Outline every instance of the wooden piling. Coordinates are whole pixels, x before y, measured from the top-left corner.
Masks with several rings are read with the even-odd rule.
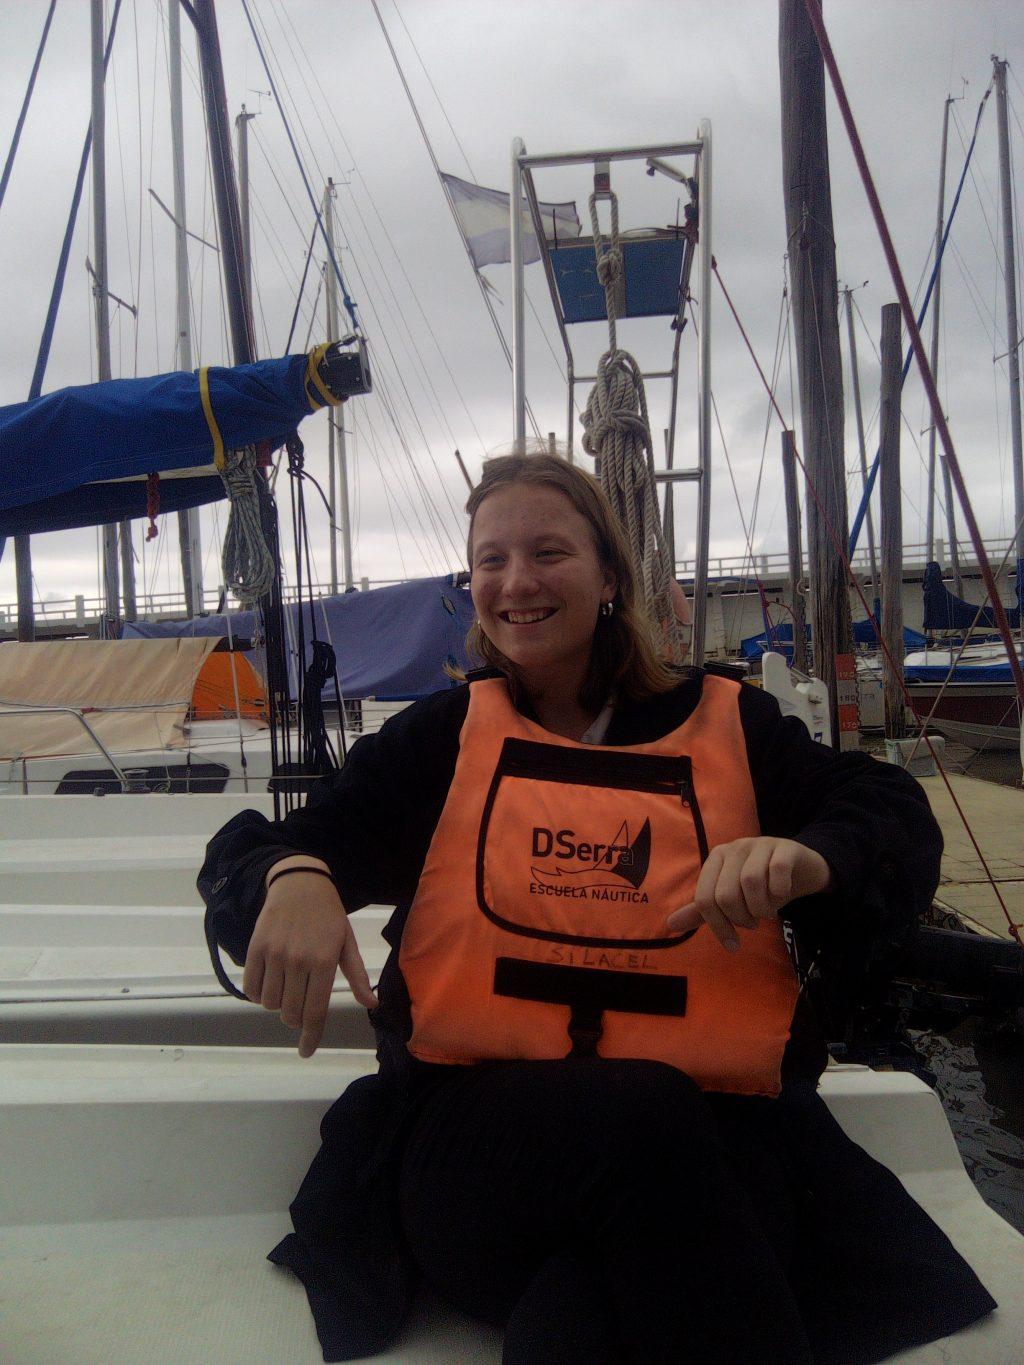
[[[833,732],[843,744],[838,707],[839,682],[837,657],[852,654],[852,635],[845,553],[848,537],[843,434],[845,421],[839,336],[838,295],[828,159],[823,60],[803,0],[779,0],[779,27],[784,193],[800,397],[803,457],[810,486],[806,502],[814,671],[828,687]]]

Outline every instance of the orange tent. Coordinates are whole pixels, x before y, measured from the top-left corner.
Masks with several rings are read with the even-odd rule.
[[[264,684],[250,662],[240,653],[216,650],[208,655],[202,665],[193,689],[190,711],[190,718],[197,720],[232,718],[237,714],[256,721],[269,721],[268,701]]]

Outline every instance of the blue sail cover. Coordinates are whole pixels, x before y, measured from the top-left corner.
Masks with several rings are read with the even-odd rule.
[[[37,399],[0,408],[0,537],[99,524],[146,514],[146,474],[188,470],[188,475],[160,479],[160,507],[165,512],[223,497],[223,486],[214,466],[214,442],[200,393],[200,373],[178,372],[140,379],[122,380],[65,388]],[[211,367],[207,370],[210,407],[226,449],[234,449],[264,441],[281,444],[303,418],[323,404],[307,389],[308,356],[294,355],[235,367]]]
[[[783,653],[791,665],[793,660],[793,627],[791,623],[784,623],[772,628],[770,641],[765,632],[743,639],[741,645],[743,657],[757,660],[767,650]],[[853,642],[857,645],[874,646],[877,642],[877,636],[871,620],[866,619],[852,623]],[[905,650],[923,649],[927,642],[925,636],[905,626],[902,632]],[[812,636],[811,628],[806,627],[806,637],[809,643]]]
[[[993,630],[997,628],[994,611],[990,605],[981,608],[962,599],[950,592],[943,581],[941,567],[936,561],[926,564],[923,582],[923,622],[925,631],[964,631],[972,628]],[[1021,625],[1021,609],[1004,606],[1009,626],[1014,630]],[[1017,593],[1021,597],[1021,580],[1018,574]]]
[[[307,667],[312,658],[311,637],[314,623],[318,638],[334,646],[342,692],[345,698],[375,697],[384,700],[412,700],[452,685],[452,680],[444,671],[445,663],[468,667],[464,641],[474,614],[468,589],[454,586],[451,577],[440,577],[321,599],[303,608]],[[229,616],[207,616],[184,622],[125,625],[124,637],[228,636],[251,641],[257,625],[253,612],[241,612]],[[285,627],[293,696],[298,692],[296,661],[298,608],[294,604],[285,608]],[[249,658],[265,677],[261,650],[253,650]],[[335,699],[333,679],[323,690],[324,700]]]

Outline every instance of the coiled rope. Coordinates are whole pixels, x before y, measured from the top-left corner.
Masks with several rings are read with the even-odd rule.
[[[604,288],[609,329],[609,348],[598,364],[596,381],[581,419],[584,429],[583,448],[598,460],[601,485],[627,533],[655,648],[673,663],[683,663],[687,646],[669,594],[674,577],[673,557],[665,542],[656,493],[652,440],[642,374],[634,356],[618,348],[616,292],[623,273],[623,256],[619,239],[618,201],[615,193],[607,193],[611,208],[610,241],[603,238],[598,218],[596,193],[590,196],[589,203],[598,278]]]
[[[228,522],[223,544],[222,561],[223,581],[227,589],[244,605],[254,604],[270,593],[276,577],[276,564],[264,537],[260,517],[256,448],[250,445],[238,450],[225,450],[220,471],[230,506]]]

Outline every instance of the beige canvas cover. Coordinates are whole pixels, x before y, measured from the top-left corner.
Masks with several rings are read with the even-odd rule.
[[[86,640],[0,643],[0,759],[92,754],[102,761],[102,755],[75,716],[16,714],[20,707],[67,707],[79,710],[112,754],[184,746],[185,738],[182,726],[202,663],[219,642],[215,637],[170,639]]]

